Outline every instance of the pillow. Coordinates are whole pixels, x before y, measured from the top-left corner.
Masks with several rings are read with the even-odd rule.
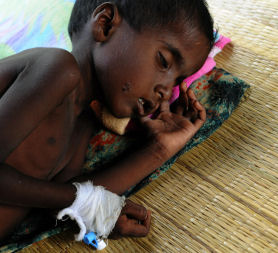
[[[213,47],[210,52],[208,57],[203,65],[200,70],[197,71],[197,72],[183,80],[184,84],[185,82],[188,88],[195,80],[196,80],[210,71],[216,66],[216,62],[214,61],[214,57],[219,53],[220,53],[225,46],[227,44],[231,42],[230,38],[225,37],[221,35],[217,32],[215,32],[215,42]],[[175,86],[173,89],[173,93],[171,99],[170,98],[170,103],[174,102],[179,96],[179,86]]]

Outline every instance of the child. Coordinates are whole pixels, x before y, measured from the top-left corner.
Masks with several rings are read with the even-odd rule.
[[[88,192],[93,192],[94,185],[102,185],[108,190],[117,194],[121,194],[160,166],[182,148],[205,122],[205,111],[191,90],[186,90],[186,84],[180,84],[183,79],[195,72],[202,66],[214,42],[212,19],[203,0],[114,0],[109,2],[89,0],[77,0],[73,9],[69,25],[69,32],[73,47],[72,54],[62,49],[46,48],[35,48],[4,59],[0,61],[0,240],[5,239],[24,218],[32,208],[63,209],[82,199],[81,193],[88,186]],[[85,177],[80,175],[87,147],[96,123],[89,107],[91,100],[98,100],[108,108],[115,117],[138,117],[151,134],[143,147],[124,160],[118,162],[103,170],[95,172]],[[122,236],[144,236],[148,233],[150,225],[150,213],[145,208],[128,200],[120,215],[116,217],[115,233]],[[180,99],[170,111],[168,102],[174,85],[180,85]],[[157,116],[154,120],[146,116],[155,112]],[[91,203],[81,203],[90,207]]]

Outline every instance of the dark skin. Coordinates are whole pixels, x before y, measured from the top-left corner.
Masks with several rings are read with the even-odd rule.
[[[180,88],[181,94],[174,111],[170,110],[168,102],[172,88],[180,78],[190,75],[200,68],[208,55],[209,50],[207,39],[200,33],[194,30],[194,40],[187,36],[182,36],[177,30],[185,31],[184,25],[176,24],[158,31],[151,28],[145,28],[139,33],[134,31],[122,18],[113,4],[105,3],[96,9],[80,34],[73,36],[73,49],[72,54],[61,49],[39,48],[28,50],[0,61],[0,217],[0,236],[1,240],[10,234],[18,223],[20,223],[32,208],[62,209],[71,205],[75,198],[76,189],[70,182],[93,180],[94,185],[102,185],[114,193],[121,194],[160,166],[182,148],[193,136],[206,120],[205,110],[197,100],[193,92],[183,84]],[[80,173],[89,141],[93,134],[95,122],[88,109],[90,102],[96,98],[106,105],[116,117],[138,117],[148,130],[151,137],[142,149],[123,160],[105,169],[83,177]],[[125,236],[146,236],[150,228],[151,214],[142,206],[128,200],[115,226],[114,237]],[[158,110],[157,118],[151,119],[145,116]]]

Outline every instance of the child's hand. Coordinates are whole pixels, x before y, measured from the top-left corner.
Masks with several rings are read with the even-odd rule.
[[[108,238],[117,239],[124,236],[141,237],[146,236],[148,233],[150,229],[151,216],[151,212],[146,210],[146,208],[127,199],[126,204],[123,208],[114,228],[112,232]]]
[[[191,139],[204,123],[206,119],[206,112],[204,107],[197,100],[194,92],[190,89],[187,90],[186,86],[181,86],[180,91],[180,96],[177,102],[174,106],[173,112],[170,111],[169,102],[163,102],[160,107],[160,110],[157,117],[154,119],[150,119],[149,117],[145,117],[141,119],[142,123],[146,126],[150,133],[154,142],[154,145],[159,145],[160,155],[166,160],[170,159],[174,155],[181,149],[184,147],[187,142]]]

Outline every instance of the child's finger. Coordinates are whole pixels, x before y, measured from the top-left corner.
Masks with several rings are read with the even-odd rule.
[[[143,221],[143,225],[149,229],[147,230],[149,230],[151,222],[151,211],[149,210],[147,210],[147,218]]]
[[[163,101],[160,106],[160,110],[158,111],[163,112],[169,112],[170,110],[169,102],[167,101]]]
[[[202,108],[201,104],[198,101],[194,93],[191,89],[188,89],[187,93],[188,97],[188,109],[185,113],[185,117],[189,119],[191,122],[195,122],[195,121],[198,117],[199,112],[197,111]],[[199,109],[195,106],[197,101],[200,106],[201,106]]]
[[[131,223],[133,223],[129,228],[128,234],[129,236],[138,237],[142,237],[147,235],[150,229],[151,221],[151,211],[148,211],[147,213],[147,217],[143,222],[142,224],[134,223],[134,221]]]
[[[190,100],[193,101],[197,99],[195,95],[195,94],[192,89],[188,89],[187,92],[187,94]]]
[[[194,104],[196,109],[198,110],[198,114],[200,119],[203,121],[207,120],[206,119],[206,111],[205,109],[200,102],[196,100],[195,104]]]
[[[141,124],[145,124],[151,121],[152,119],[148,116],[143,116],[145,117],[141,117],[140,116],[139,121]]]
[[[202,106],[200,102],[196,100],[194,104],[195,109],[198,111],[198,116],[196,120],[194,122],[195,127],[199,129],[204,123],[206,120],[206,111],[204,107]]]
[[[180,94],[179,98],[183,98],[186,94],[187,92],[188,89],[189,91],[189,88],[187,88],[187,84],[184,82],[179,86]]]
[[[147,213],[148,215],[147,209],[143,206],[135,203],[129,200],[127,200],[125,205],[122,210],[122,214],[125,214],[137,220],[144,221],[147,217]]]
[[[180,94],[178,100],[178,102],[175,113],[179,115],[183,115],[186,110],[187,112],[188,108],[188,99],[187,90],[187,85],[184,81],[180,86]]]

